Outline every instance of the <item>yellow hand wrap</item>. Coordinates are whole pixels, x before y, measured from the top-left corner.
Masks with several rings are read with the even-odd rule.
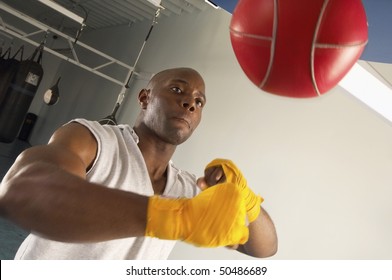
[[[226,178],[226,182],[235,184],[239,186],[241,190],[243,198],[244,198],[249,222],[253,222],[257,218],[260,213],[260,204],[265,200],[261,196],[257,195],[248,187],[247,182],[241,172],[237,167],[231,160],[221,159],[215,159],[207,165],[205,169],[216,166],[221,166],[223,169]]]
[[[225,183],[214,186],[192,198],[180,198],[176,199],[153,196],[149,198],[147,217],[146,236],[155,237],[162,239],[177,240],[182,240],[197,246],[206,247],[214,247],[238,244],[243,244],[248,240],[249,232],[246,223],[246,212],[245,205],[238,187],[229,183]]]

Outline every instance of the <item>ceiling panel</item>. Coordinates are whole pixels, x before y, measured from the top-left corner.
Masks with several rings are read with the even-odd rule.
[[[85,30],[93,30],[122,25],[127,25],[141,21],[153,19],[157,11],[158,7],[146,0],[53,0],[58,4],[78,15],[85,19]],[[80,28],[80,25],[36,0],[2,0],[0,3],[4,3],[9,6],[49,26],[67,32],[72,33]],[[161,5],[160,16],[167,17],[200,11],[205,9],[208,5],[202,0],[162,0]]]
[[[50,0],[82,18],[83,24],[73,20],[41,2],[43,0],[0,0],[0,39],[6,38],[10,39],[17,38],[34,46],[38,46],[46,41],[45,50],[58,57],[83,68],[122,86],[123,81],[106,73],[103,69],[108,65],[115,65],[127,72],[132,71],[133,67],[122,62],[101,52],[98,47],[87,45],[80,41],[78,35],[89,31],[120,26],[129,25],[146,20],[153,25],[158,14],[160,19],[164,17],[174,17],[201,11],[209,7],[204,0]],[[99,65],[91,65],[81,60],[81,54],[87,54],[96,56],[94,61],[100,61]],[[54,40],[56,47],[52,47]]]

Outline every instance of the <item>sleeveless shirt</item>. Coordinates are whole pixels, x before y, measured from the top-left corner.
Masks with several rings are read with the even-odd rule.
[[[104,185],[108,187],[136,193],[141,195],[150,196],[154,194],[150,178],[142,154],[138,147],[138,137],[133,129],[127,125],[112,126],[108,125],[102,125],[95,121],[90,121],[83,119],[75,119],[70,122],[77,122],[88,128],[97,140],[98,147],[96,157],[86,176],[88,181]],[[142,260],[167,259],[176,241],[145,237],[133,237],[113,240],[96,243],[65,243],[46,239],[30,233],[18,249],[15,259],[70,259],[74,260],[89,259],[111,259],[115,260],[126,259],[138,259]],[[170,160],[168,167],[167,182],[163,195],[170,197],[194,197],[199,191],[196,185],[196,176],[175,167]]]

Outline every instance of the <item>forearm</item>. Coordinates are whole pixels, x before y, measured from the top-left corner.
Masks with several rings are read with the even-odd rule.
[[[44,162],[31,164],[18,171],[9,171],[16,174],[7,176],[1,185],[0,210],[1,215],[13,221],[24,228],[51,239],[68,242],[93,242],[133,236],[143,236],[145,231],[148,197],[140,196],[132,193],[111,189],[95,184],[90,183],[78,176],[69,173],[50,164]]]
[[[251,256],[261,258],[273,256],[277,252],[278,244],[277,236],[274,224],[266,211],[261,207],[260,213],[257,219],[249,225],[249,239],[247,243],[239,247],[238,250],[241,252]]]
[[[211,186],[222,180],[234,183],[239,186],[246,206],[249,223],[249,239],[244,245],[239,246],[237,250],[248,255],[256,257],[268,257],[274,255],[277,250],[277,238],[274,225],[268,214],[260,205],[263,199],[252,191],[247,184],[247,182],[238,168],[232,161],[225,159],[215,159],[209,163],[205,169],[205,175],[204,182],[201,177],[198,182],[198,184],[202,189],[206,187]]]

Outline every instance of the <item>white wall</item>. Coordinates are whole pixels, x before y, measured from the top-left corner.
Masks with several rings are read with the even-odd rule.
[[[210,8],[199,14],[160,20],[152,34],[138,66],[141,72],[154,73],[167,67],[184,66],[195,67],[205,78],[207,89],[207,100],[202,122],[192,138],[186,143],[179,147],[174,159],[176,164],[201,176],[205,164],[216,157],[231,158],[242,170],[252,188],[265,198],[264,205],[276,224],[279,240],[279,251],[272,259],[390,259],[392,255],[392,221],[389,216],[392,211],[390,183],[392,179],[392,131],[391,125],[347,93],[338,87],[322,97],[313,99],[294,99],[279,97],[260,91],[246,78],[238,65],[231,48],[228,29],[231,14]],[[74,116],[98,118],[101,112],[110,110],[112,106],[105,105],[110,100],[115,101],[118,91],[115,87],[85,73],[72,68],[73,76],[67,71],[69,91],[65,103],[41,115],[50,125],[41,127],[43,138],[48,137],[47,133],[55,124]],[[171,255],[171,259],[248,259],[245,255],[225,249],[202,249],[179,243]],[[138,110],[135,95],[146,81],[137,80],[133,84],[119,116],[121,122],[132,123]],[[137,29],[134,25],[122,43],[128,44]],[[116,52],[126,54],[126,49],[117,50],[119,44],[112,39]],[[140,28],[146,28],[149,23],[143,23]],[[36,129],[35,136],[39,140],[39,134]]]
[[[387,259],[392,257],[392,222],[389,215],[392,206],[388,199],[392,193],[390,186],[392,162],[392,130],[390,124],[341,89],[336,88],[322,98],[297,100],[270,95],[259,90],[246,79],[235,59],[231,48],[228,29],[230,15],[222,11],[210,10],[177,23],[176,28],[172,22],[161,22],[159,32],[153,33],[149,47],[144,54],[142,64],[146,71],[178,65],[189,65],[196,68],[204,75],[207,85],[207,102],[202,123],[192,139],[178,149],[175,162],[201,176],[204,164],[216,157],[226,157],[235,161],[245,174],[250,185],[265,198],[264,207],[268,210],[276,224],[279,238],[279,251],[274,259]],[[174,259],[234,259],[246,257],[226,249],[201,249],[179,243],[170,257]]]

